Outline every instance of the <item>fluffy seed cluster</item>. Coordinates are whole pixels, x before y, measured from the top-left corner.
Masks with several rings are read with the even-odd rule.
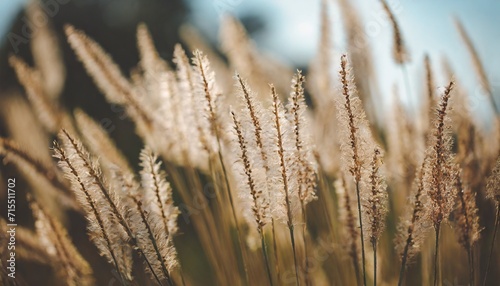
[[[339,140],[341,142],[341,158],[342,166],[350,172],[356,182],[361,182],[362,170],[370,160],[370,153],[372,141],[371,134],[366,116],[363,110],[361,101],[357,94],[355,85],[348,64],[347,55],[342,55],[341,60],[341,68],[339,73],[341,84],[341,92],[335,99],[338,114],[337,116],[340,124],[339,129]]]
[[[470,250],[475,243],[480,239],[480,226],[475,194],[469,186],[463,180],[462,172],[459,170],[455,179],[455,184],[457,192],[457,206],[454,212],[457,227],[456,230],[458,233],[458,241],[466,250]]]
[[[432,136],[427,153],[426,162],[426,169],[424,175],[424,186],[431,200],[430,217],[436,228],[440,225],[442,221],[446,220],[453,208],[456,194],[455,190],[454,181],[456,170],[454,167],[453,156],[451,151],[452,141],[449,120],[449,101],[454,84],[453,80],[445,89],[437,109]]]
[[[271,86],[271,106],[267,109],[263,106],[270,103],[260,101],[244,79],[239,74],[235,76],[240,108],[239,117],[236,112],[232,112],[234,127],[237,136],[233,140],[238,148],[239,160],[243,166],[234,165],[236,169],[244,170],[246,186],[241,189],[250,191],[244,191],[241,198],[252,201],[251,206],[253,215],[259,225],[263,226],[270,217],[286,222],[289,226],[297,223],[301,213],[300,209],[315,198],[316,178],[316,165],[310,141],[310,136],[307,132],[306,109],[303,86],[305,79],[300,70],[293,78],[289,101],[286,108],[280,101],[275,87]],[[264,126],[263,122],[274,122]]]
[[[40,241],[46,249],[51,258],[57,261],[56,266],[56,270],[58,277],[64,281],[66,285],[94,285],[93,273],[89,265],[81,256],[69,238],[65,228],[40,205],[32,199],[28,199],[31,201],[31,207],[35,220],[35,228]]]
[[[110,185],[102,174],[100,164],[95,161],[80,141],[64,130],[58,134],[59,142],[54,143],[55,156],[59,161],[59,165],[71,183],[71,188],[74,192],[85,213],[88,220],[88,230],[90,237],[101,253],[117,270],[123,281],[132,281],[132,249],[137,251],[145,258],[146,269],[157,280],[165,280],[171,284],[170,271],[177,265],[176,252],[172,242],[172,237],[177,231],[176,219],[179,213],[177,209],[173,204],[171,189],[162,172],[156,156],[151,153],[147,147],[141,154],[141,183],[136,182],[133,173],[126,169],[110,168]]]
[[[498,205],[500,204],[500,157],[498,157],[495,166],[491,173],[491,174],[488,178],[486,187],[487,191],[487,197],[492,200]]]
[[[412,193],[409,200],[409,209],[405,212],[399,225],[397,235],[395,239],[396,247],[401,259],[408,263],[413,261],[413,259],[420,250],[420,249],[431,224],[431,222],[427,214],[428,209],[424,206],[429,203],[427,195],[424,189],[424,182],[423,180],[425,168],[425,161],[420,168],[414,182]]]
[[[386,190],[387,187],[383,176],[380,169],[382,164],[381,159],[382,154],[380,150],[376,148],[373,152],[373,158],[370,164],[370,169],[366,170],[367,183],[370,183],[364,188],[367,188],[367,196],[364,200],[364,207],[363,218],[366,223],[364,226],[365,227],[365,231],[368,235],[367,238],[372,244],[376,244],[385,227],[385,219],[388,211],[387,207],[388,201],[388,196]]]
[[[422,118],[413,118],[398,98],[385,122],[378,112],[376,78],[361,19],[348,0],[339,1],[351,59],[341,56],[338,82],[331,79],[331,29],[329,24],[327,0],[322,0],[320,45],[314,65],[308,70],[307,93],[305,75],[282,66],[259,53],[239,22],[233,18],[226,18],[222,31],[222,50],[226,52],[228,64],[195,34],[181,31],[191,52],[175,45],[172,64],[161,58],[145,25],[139,24],[137,31],[138,65],[127,77],[100,46],[82,32],[68,25],[65,29],[69,43],[105,97],[135,123],[137,133],[147,145],[140,153],[138,174],[115,145],[106,130],[80,109],[70,113],[56,102],[63,85],[64,71],[50,60],[58,51],[43,51],[43,27],[34,30],[34,68],[13,55],[9,61],[27,94],[26,98],[38,122],[8,115],[28,113],[28,105],[0,97],[10,139],[0,138],[0,155],[3,162],[12,163],[28,178],[37,200],[29,199],[34,216],[36,233],[20,226],[16,235],[19,259],[51,266],[61,283],[69,285],[91,285],[95,283],[89,265],[77,251],[63,225],[65,214],[61,205],[75,209],[87,218],[87,233],[99,252],[115,269],[122,285],[137,284],[177,285],[195,283],[179,268],[178,255],[192,246],[190,242],[177,245],[179,205],[186,223],[186,232],[196,231],[196,240],[202,248],[217,285],[260,285],[280,283],[294,265],[296,285],[362,284],[361,279],[377,281],[377,258],[383,258],[384,269],[390,267],[396,252],[401,259],[399,285],[403,285],[406,268],[425,244],[427,232],[434,226],[436,232],[435,269],[438,274],[440,252],[454,250],[452,244],[438,250],[440,225],[448,220],[454,225],[458,242],[468,253],[471,285],[475,279],[475,255],[484,253],[473,247],[480,239],[479,214],[476,194],[481,194],[485,179],[498,154],[499,120],[495,118],[495,135],[485,134],[472,120],[465,91],[457,92],[454,114],[450,108],[454,82],[449,83],[440,99],[434,92],[434,77],[429,58],[425,58],[426,85],[423,92],[426,100],[417,114]],[[381,1],[394,29],[394,59],[399,66],[410,60],[396,18],[385,0]],[[395,241],[396,251],[388,251],[383,235],[389,203],[387,183],[390,187],[391,223],[402,212]],[[478,56],[464,28],[457,22],[458,29],[468,48],[483,89],[492,94]],[[500,206],[500,158],[486,183],[487,197]],[[50,153],[43,144],[27,144],[27,140],[38,142],[58,136],[53,149],[59,169],[50,160]],[[0,242],[8,242],[7,222],[0,217]],[[347,275],[328,275],[325,271],[332,266]],[[2,266],[0,285],[9,283],[5,271]],[[348,254],[352,265],[336,260]],[[343,247],[332,247],[339,235]],[[458,138],[456,157],[451,140]],[[45,187],[58,190],[50,196]],[[247,235],[248,248],[242,242],[243,235]],[[42,11],[30,10],[28,18]],[[151,280],[139,270],[138,261]],[[368,120],[379,121],[371,129]],[[0,249],[1,265],[6,249]],[[325,244],[323,238],[332,236],[333,240]],[[326,264],[312,267],[311,261]],[[262,247],[262,258],[255,249]],[[328,259],[323,259],[324,250],[328,251]],[[332,181],[337,195],[332,195]],[[373,252],[366,251],[369,242]],[[231,78],[233,67],[238,72]]]

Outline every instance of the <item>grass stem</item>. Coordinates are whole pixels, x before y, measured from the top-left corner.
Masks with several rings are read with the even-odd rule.
[[[279,264],[279,256],[278,251],[276,238],[275,231],[275,222],[273,217],[271,220],[272,226],[272,230],[273,244],[274,252],[275,266],[278,283],[281,283],[281,276]]]
[[[295,243],[294,234],[294,227],[292,224],[288,224],[291,241],[293,254],[294,260],[295,271],[296,281],[296,285],[300,286],[299,274],[298,269],[298,265],[297,260]]]
[[[232,196],[229,182],[225,165],[222,157],[220,140],[217,140],[217,141],[219,145],[219,151],[218,153],[219,159],[223,173],[224,178],[228,196],[232,213],[233,219],[235,224],[237,235],[239,247],[242,254],[242,260],[245,276],[245,278],[248,285],[249,280],[246,262],[246,256],[244,248],[244,245],[241,238],[241,234],[236,214],[235,210]]]
[[[406,264],[408,255],[409,248],[412,238],[412,234],[410,234],[405,245],[405,246],[402,257],[402,261],[399,275],[398,286],[400,286],[402,285],[405,272],[406,268]]]
[[[359,181],[356,181],[356,192],[357,198],[358,212],[360,228],[360,236],[362,252],[362,259],[363,279],[363,285],[365,286],[367,285],[366,280],[366,275],[365,256],[364,235],[362,220],[361,199],[360,194],[360,190]]]
[[[271,286],[273,285],[273,281],[270,268],[269,260],[267,252],[267,246],[265,240],[264,234],[262,229],[260,230],[261,242],[261,247],[263,252],[263,256],[265,261],[267,274],[268,275],[269,283]]]
[[[491,263],[492,256],[495,243],[496,234],[498,229],[500,213],[500,204],[497,204],[496,209],[495,225],[494,228],[492,240],[488,257],[488,260],[485,273],[483,282],[483,286],[486,286],[487,279]]]
[[[439,249],[439,242],[440,228],[440,224],[437,224],[436,228],[435,226],[435,245],[434,264],[434,281],[433,285],[436,286],[437,286],[438,276],[438,271],[439,265],[438,261]]]
[[[374,275],[373,278],[374,280],[374,284],[372,285],[376,286],[377,284],[377,245],[375,240],[372,240],[373,254],[374,272],[373,271]]]
[[[474,286],[474,266],[473,257],[472,248],[470,245],[467,250],[468,259],[469,269],[469,279],[470,283],[469,284],[470,286]]]

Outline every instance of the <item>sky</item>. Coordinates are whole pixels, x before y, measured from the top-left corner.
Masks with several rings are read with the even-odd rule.
[[[2,41],[5,40],[5,34],[9,28],[12,21],[16,14],[26,1],[24,0],[1,0],[0,5],[0,38]]]
[[[487,103],[471,70],[472,66],[467,52],[453,24],[453,17],[459,17],[471,37],[483,62],[498,103],[500,103],[500,61],[498,54],[500,50],[500,1],[490,0],[475,1],[465,0],[386,0],[391,7],[398,7],[396,15],[411,56],[412,61],[407,67],[413,97],[417,95],[422,86],[424,53],[428,53],[433,61],[433,67],[438,75],[442,70],[441,59],[446,57],[456,72],[456,77],[469,93],[473,104],[473,110],[487,118],[491,111],[487,107]],[[190,20],[201,32],[213,42],[217,42],[220,16],[224,13],[230,13],[239,17],[254,14],[260,15],[265,23],[265,29],[256,35],[254,39],[261,50],[293,66],[306,66],[316,52],[319,33],[320,0],[188,0],[192,13]],[[361,12],[374,57],[377,76],[381,82],[380,93],[390,102],[395,84],[401,88],[404,87],[402,70],[392,61],[392,29],[378,0],[358,0],[353,3]],[[25,0],[0,0],[0,38],[5,40],[5,34],[14,15],[22,6]],[[341,27],[339,10],[334,1],[329,1],[334,51],[339,54],[345,51],[345,42]],[[448,79],[439,77],[438,85],[443,87]]]
[[[441,89],[450,81],[439,75],[444,74],[441,63],[444,58],[448,59],[456,73],[456,78],[471,96],[472,109],[482,120],[488,120],[492,114],[487,101],[473,73],[469,55],[459,36],[453,22],[454,17],[459,18],[472,39],[483,62],[490,82],[494,89],[494,94],[500,104],[500,46],[500,2],[491,0],[476,1],[462,0],[387,0],[394,11],[398,11],[396,15],[412,60],[407,67],[410,80],[411,95],[415,97],[422,88],[423,78],[423,58],[427,52],[432,60],[434,70],[438,78],[437,84]],[[193,20],[202,31],[213,39],[217,38],[218,20],[221,10],[241,17],[248,14],[261,14],[266,20],[267,30],[257,36],[256,41],[259,47],[279,59],[283,59],[299,66],[305,66],[316,53],[319,34],[320,0],[214,0],[210,1],[192,0]],[[384,104],[389,105],[395,83],[403,93],[405,89],[404,76],[400,67],[395,65],[392,56],[392,28],[382,9],[380,2],[376,0],[359,0],[353,2],[362,15],[365,31],[368,36],[374,58],[376,71],[380,84],[380,92],[386,100]],[[338,6],[332,1],[328,1],[335,53],[339,54],[346,51],[344,35],[341,29],[341,21]],[[406,103],[411,105],[417,102]]]

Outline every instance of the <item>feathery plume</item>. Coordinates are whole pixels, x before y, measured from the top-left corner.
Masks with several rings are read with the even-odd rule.
[[[120,68],[116,65],[108,54],[95,42],[82,32],[69,25],[65,25],[65,32],[69,43],[83,64],[88,73],[93,79],[95,83],[105,96],[109,102],[124,105],[128,114],[135,122],[140,135],[148,139],[149,132],[153,127],[154,120],[151,116],[152,112],[147,104],[139,99],[136,91],[131,84],[122,74]]]
[[[382,162],[380,149],[376,147],[373,153],[373,158],[370,164],[371,169],[365,171],[367,177],[365,180],[365,186],[369,188],[369,192],[367,198],[364,199],[364,212],[363,212],[365,223],[365,231],[373,249],[374,275],[374,285],[377,285],[377,244],[380,236],[384,230],[387,211],[388,197],[386,191],[386,186],[384,177],[382,177],[380,169]]]
[[[202,51],[207,56],[210,61],[212,69],[214,70],[216,81],[220,86],[224,94],[229,93],[232,89],[232,82],[227,80],[231,77],[232,72],[229,68],[225,61],[220,54],[216,51],[211,43],[202,35],[198,29],[191,25],[185,22],[180,28],[180,37],[183,43],[185,43],[190,50],[198,50]]]
[[[316,185],[315,158],[313,152],[312,145],[308,135],[304,133],[308,130],[305,118],[306,107],[304,95],[304,84],[305,78],[299,70],[292,79],[291,92],[289,98],[289,104],[287,109],[288,113],[288,118],[293,134],[296,152],[294,166],[295,164],[298,189],[298,197],[300,201],[301,210],[303,223],[302,232],[304,247],[305,257],[309,257],[306,235],[307,216],[306,215],[306,204],[315,199],[316,199],[315,189]],[[310,284],[310,279],[309,266],[306,261],[305,266],[305,276],[306,284]]]
[[[295,167],[292,165],[294,153],[294,142],[290,135],[291,130],[289,122],[286,118],[285,109],[278,97],[275,87],[271,84],[272,101],[273,127],[275,132],[273,135],[274,139],[273,158],[277,166],[276,175],[280,186],[275,188],[279,191],[275,199],[277,203],[273,208],[277,217],[285,222],[289,227],[296,224],[296,215],[299,209],[299,204],[296,177]]]
[[[185,107],[189,106],[185,95],[180,92],[179,85],[176,78],[176,74],[173,70],[161,74],[159,78],[160,84],[160,102],[157,103],[159,107],[157,112],[164,131],[155,133],[155,144],[151,146],[157,152],[161,154],[164,158],[183,166],[188,165],[193,166],[192,160],[190,156],[190,151],[193,145],[193,140],[188,140],[192,126],[188,121],[192,118],[186,114],[190,115],[191,109],[179,108],[179,106]],[[165,132],[172,134],[169,136],[165,136]]]
[[[209,59],[200,51],[195,49],[194,54],[193,62],[196,69],[196,74],[198,77],[199,86],[197,87],[203,102],[200,109],[203,112],[205,121],[208,121],[207,135],[209,142],[209,151],[213,153],[218,153],[217,143],[220,143],[221,138],[220,138],[219,126],[220,124],[218,118],[220,100],[222,95],[220,90],[216,82],[214,73],[211,69]]]
[[[499,108],[495,103],[491,86],[488,80],[485,69],[480,58],[478,53],[469,35],[466,31],[463,25],[459,19],[455,17],[454,22],[455,26],[470,55],[477,78],[482,88],[486,92],[492,108],[494,109],[497,115],[500,114]]]
[[[149,148],[145,148],[141,152],[140,156],[142,169],[141,172],[141,185],[145,192],[144,199],[152,211],[149,215],[162,222],[163,230],[171,242],[173,236],[176,234],[178,229],[176,220],[179,214],[179,209],[173,205],[172,190],[169,183],[166,179],[166,175],[161,169],[161,162],[158,161],[158,157],[154,154],[153,154]]]
[[[454,187],[453,179],[455,175],[453,159],[454,157],[451,152],[452,138],[450,133],[449,114],[449,102],[454,83],[452,80],[449,85],[445,88],[444,93],[441,99],[438,107],[431,140],[430,140],[428,149],[426,151],[426,169],[424,179],[424,185],[430,199],[430,204],[429,217],[433,224],[435,231],[435,235],[434,274],[434,285],[437,285],[438,277],[438,263],[439,239],[441,223],[447,219],[453,208],[456,193]]]
[[[185,52],[179,44],[176,44],[174,52],[174,62],[177,68],[176,72],[179,92],[185,95],[181,99],[179,107],[183,109],[183,125],[179,127],[187,134],[186,138],[193,137],[198,140],[188,140],[188,142],[195,141],[190,144],[188,155],[189,154],[194,166],[202,167],[200,169],[207,169],[206,166],[207,151],[212,150],[209,146],[209,141],[207,131],[210,130],[207,119],[203,117],[204,112],[200,106],[200,102],[196,96],[196,81],[193,68],[190,64]]]
[[[241,22],[232,16],[226,15],[222,20],[220,32],[221,47],[228,59],[231,68],[238,71],[244,77],[248,79],[251,86],[256,90],[260,100],[265,100],[264,95],[268,93],[267,83],[272,82],[276,84],[276,87],[278,91],[286,90],[288,83],[282,79],[290,78],[292,74],[288,67],[278,62],[275,58],[267,57],[258,51],[255,44],[249,36]]]
[[[435,101],[434,88],[434,77],[431,65],[430,57],[427,53],[424,58],[425,76],[426,80],[427,94],[428,101],[431,102]],[[428,105],[432,106],[434,105],[430,104]]]
[[[452,138],[450,132],[449,118],[448,114],[450,110],[449,105],[449,100],[455,83],[452,80],[445,90],[437,109],[437,118],[435,119],[433,132],[429,147],[427,151],[427,160],[424,181],[425,187],[431,200],[431,208],[430,217],[434,224],[435,228],[438,228],[442,221],[447,219],[453,207],[454,197],[453,171],[452,164],[453,156],[451,152]]]
[[[294,225],[296,222],[294,218],[297,212],[298,204],[298,200],[297,183],[292,179],[296,176],[294,168],[291,165],[293,153],[288,151],[293,149],[292,140],[287,136],[290,129],[288,122],[285,117],[285,110],[281,102],[278,97],[275,87],[270,84],[272,99],[272,112],[274,116],[275,144],[275,150],[277,157],[279,173],[278,178],[279,184],[283,188],[279,187],[280,192],[276,194],[276,203],[277,201],[276,212],[278,217],[285,221],[289,229],[293,252],[296,278],[296,281],[299,286],[299,276],[294,234]]]
[[[487,193],[486,197],[494,202],[497,206],[500,205],[500,157],[498,157],[495,165],[490,175],[487,180],[486,187]]]
[[[142,70],[145,74],[146,77],[155,77],[159,72],[164,72],[168,70],[168,64],[159,56],[150,33],[147,27],[144,23],[140,23],[137,28],[137,44],[140,56],[140,63]],[[151,78],[146,81],[151,83]]]
[[[147,265],[146,269],[151,276],[161,285],[161,281],[167,281],[168,285],[172,285],[171,270],[176,264],[175,255],[175,251],[168,242],[169,237],[163,226],[163,221],[154,216],[150,216],[151,212],[142,196],[142,192],[140,184],[133,179],[133,175],[120,172],[121,171],[117,170],[113,175],[114,180],[123,194],[123,202],[128,208],[125,217],[129,223],[130,229],[133,234],[137,244],[145,258]]]
[[[0,136],[0,155],[3,155],[7,161],[11,162],[19,168],[34,173],[37,178],[41,178],[45,180],[58,191],[59,196],[57,196],[58,200],[64,205],[75,210],[81,210],[75,200],[71,195],[69,191],[69,185],[60,177],[56,171],[55,166],[49,166],[43,163],[28,152],[20,147],[14,142],[8,139],[2,138]]]
[[[404,43],[404,41],[396,18],[385,0],[380,0],[384,10],[389,18],[391,22],[393,29],[394,51],[393,54],[394,59],[397,64],[403,64],[409,61],[409,55]]]
[[[15,56],[9,56],[9,64],[13,67],[20,82],[24,87],[28,98],[33,108],[45,129],[51,133],[56,133],[62,125],[65,115],[56,102],[49,98],[45,92],[43,85],[43,79],[40,72],[30,67],[21,59]]]
[[[88,263],[84,260],[71,241],[64,227],[48,213],[45,209],[29,196],[28,198],[35,220],[35,226],[39,239],[46,248],[48,253],[57,263],[56,273],[64,281],[66,285],[94,285],[93,273]]]
[[[275,189],[276,184],[274,184],[273,175],[275,175],[271,169],[274,165],[273,146],[274,134],[270,134],[270,129],[263,128],[262,123],[272,120],[268,110],[264,109],[261,102],[257,99],[255,94],[250,88],[247,82],[237,73],[235,76],[236,81],[235,85],[238,91],[237,96],[240,102],[240,110],[242,118],[238,119],[239,129],[245,144],[247,156],[250,160],[253,179],[256,185],[256,189],[261,192],[266,204],[266,218],[270,218],[274,253],[274,258],[276,262],[276,271],[279,281],[280,277],[279,258],[276,240],[275,221],[272,212],[282,208],[280,198],[279,191]],[[259,231],[261,238],[261,245],[268,272],[268,276],[270,276],[270,270],[268,266],[268,261],[266,245],[263,232]],[[271,285],[273,280],[269,277]]]
[[[38,263],[48,265],[50,265],[54,262],[51,256],[48,254],[46,246],[40,241],[36,234],[31,230],[22,226],[18,225],[16,228],[16,257],[20,260]],[[9,228],[5,219],[2,216],[0,219],[0,243],[3,245],[8,245],[10,238]],[[1,251],[0,252],[0,257],[3,259]],[[5,249],[9,249],[6,246]]]
[[[484,275],[483,286],[485,286],[487,279],[492,259],[496,236],[500,222],[500,157],[498,157],[496,163],[496,164],[487,180],[486,187],[487,195],[485,196],[489,199],[494,201],[496,206],[495,224],[494,226],[493,235],[490,247],[487,263],[486,270]]]
[[[32,30],[30,45],[33,58],[36,68],[40,73],[42,79],[44,92],[50,100],[54,100],[59,97],[64,86],[66,74],[66,69],[64,65],[62,51],[56,34],[50,22],[42,25],[32,25],[32,23],[37,23],[37,16],[44,13],[44,8],[42,2],[31,2],[27,7],[26,11],[30,26]]]
[[[252,132],[248,132],[248,137],[252,138],[248,144],[255,144],[255,148],[251,148],[249,152],[256,151],[255,157],[260,159],[260,164],[267,170],[269,170],[268,154],[269,144],[267,137],[262,127],[263,122],[267,120],[267,115],[260,101],[256,99],[256,95],[250,88],[247,82],[237,73],[235,76],[237,82],[236,86],[238,90],[237,96],[239,97],[241,104],[241,112],[243,116],[241,120],[242,130],[252,130]]]
[[[339,72],[340,79],[342,86],[341,94],[335,99],[338,115],[340,132],[341,152],[341,166],[349,171],[354,179],[358,204],[358,216],[360,227],[360,236],[362,252],[363,277],[364,285],[366,285],[365,254],[364,241],[364,231],[362,213],[362,199],[364,195],[361,194],[361,178],[363,169],[369,161],[369,146],[373,145],[373,141],[366,116],[362,107],[361,101],[358,96],[349,69],[346,55],[342,55],[341,60],[341,68]]]
[[[463,181],[462,170],[458,169],[456,176],[455,181],[457,191],[458,205],[455,211],[456,222],[457,226],[456,230],[458,235],[458,240],[461,246],[467,251],[469,263],[470,275],[470,285],[474,285],[474,267],[474,256],[473,247],[480,237],[480,228],[478,212],[475,195],[470,187]]]
[[[116,198],[111,199],[109,190],[100,176],[100,171],[96,163],[92,161],[89,154],[83,147],[81,143],[72,137],[64,130],[59,133],[59,138],[62,142],[61,146],[56,142],[54,142],[54,155],[59,161],[59,165],[68,179],[70,180],[72,188],[79,202],[86,213],[88,224],[87,228],[91,239],[99,250],[100,254],[108,259],[108,262],[112,263],[123,280],[131,280],[131,250],[127,242],[129,238],[125,229],[124,220],[123,216],[118,212],[118,208],[116,204]]]
[[[427,92],[427,96],[424,100],[425,104],[424,105],[425,108],[423,113],[424,121],[422,122],[424,139],[428,140],[429,135],[432,125],[432,121],[434,117],[434,110],[437,105],[437,99],[435,95],[435,88],[434,77],[429,56],[426,53],[424,60],[425,73]]]
[[[370,190],[365,199],[364,210],[363,216],[366,222],[365,227],[365,231],[368,235],[367,237],[371,243],[375,246],[385,227],[385,219],[387,212],[388,196],[386,190],[386,184],[383,176],[382,176],[380,168],[382,163],[381,152],[378,147],[373,150],[373,158],[370,164],[370,169],[366,170],[366,178],[364,184]]]
[[[339,73],[342,86],[341,95],[335,98],[339,122],[341,147],[342,157],[341,155],[342,164],[351,174],[356,182],[361,182],[362,169],[365,164],[369,162],[369,142],[372,140],[369,127],[362,106],[361,101],[357,95],[353,80],[350,74],[350,69],[348,66],[347,55],[341,56],[341,69]]]
[[[125,207],[121,204],[119,194],[114,190],[111,187],[102,175],[100,166],[84,147],[81,141],[70,135],[68,131],[63,129],[58,133],[58,138],[62,143],[62,147],[68,155],[66,155],[79,174],[72,174],[73,177],[69,176],[72,181],[72,189],[81,189],[82,185],[75,186],[75,175],[81,176],[88,185],[85,191],[95,199],[100,198],[105,199],[97,201],[98,204],[102,204],[104,208],[108,210],[112,216],[116,217],[121,225],[128,231],[128,228],[125,220],[123,217]],[[68,177],[68,164],[60,161],[60,167],[65,167],[66,175]],[[56,158],[60,159],[59,153]]]
[[[132,173],[132,169],[124,156],[117,148],[105,130],[87,114],[82,109],[75,109],[74,115],[78,129],[82,135],[84,142],[86,142],[88,147],[93,154],[99,154],[99,160],[101,164],[105,169],[116,168]]]
[[[171,272],[177,265],[177,256],[175,248],[173,244],[173,237],[177,232],[177,218],[180,212],[178,208],[174,206],[172,195],[172,190],[164,172],[161,169],[161,163],[156,155],[152,153],[150,149],[147,147],[141,151],[140,157],[142,169],[141,172],[141,185],[144,191],[143,201],[144,205],[148,206],[146,213],[147,218],[146,222],[151,228],[155,244],[157,245],[157,250],[160,255],[162,263],[167,267],[167,274]],[[142,205],[138,202],[137,207],[140,209]]]
[[[261,182],[257,182],[259,176],[254,175],[260,170],[254,170],[252,159],[249,154],[246,140],[244,137],[242,127],[240,122],[233,111],[231,111],[233,122],[233,127],[237,137],[237,141],[235,145],[237,145],[239,149],[238,156],[240,159],[242,165],[239,169],[243,169],[244,177],[241,184],[241,193],[240,197],[244,200],[249,200],[249,210],[251,210],[251,215],[246,215],[250,220],[255,222],[259,233],[263,232],[263,228],[269,220],[269,202],[266,194],[263,190]]]
[[[122,74],[120,68],[116,65],[108,54],[95,42],[82,32],[69,25],[64,26],[68,42],[84,65],[87,71],[101,91],[105,94],[108,100],[113,103],[122,104],[126,102],[126,97],[132,89],[131,85],[128,81]]]
[[[312,145],[309,134],[307,134],[308,126],[305,116],[307,106],[305,105],[304,90],[303,85],[305,81],[305,77],[303,76],[301,71],[297,71],[292,80],[292,90],[289,97],[288,116],[292,129],[297,155],[295,158],[297,167],[298,193],[299,198],[303,203],[305,205],[316,198],[315,192],[316,182],[315,160],[313,152]]]

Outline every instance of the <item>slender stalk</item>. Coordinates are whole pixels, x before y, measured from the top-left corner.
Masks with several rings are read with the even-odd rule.
[[[483,286],[487,286],[486,285],[488,274],[490,268],[493,251],[495,243],[496,234],[498,229],[500,213],[500,204],[497,203],[496,210],[497,208],[495,220],[495,225],[492,240],[490,248],[490,252],[489,252],[487,265],[485,275],[484,274]]]
[[[268,255],[267,252],[267,246],[265,240],[264,234],[262,229],[258,232],[260,232],[261,240],[261,247],[263,252],[263,256],[265,261],[266,266],[266,270],[268,275],[269,282],[271,286],[273,285],[273,282],[270,268]]]
[[[275,231],[275,225],[274,218],[271,219],[272,227],[273,244],[274,252],[275,264],[275,268],[276,270],[278,283],[282,282],[281,281],[281,275],[280,271],[279,262],[278,251],[276,238]]]
[[[239,226],[234,206],[233,200],[229,183],[226,168],[222,157],[220,140],[218,139],[219,137],[217,136],[217,140],[219,147],[218,157],[221,164],[228,196],[229,198],[231,210],[237,233],[238,242],[240,250],[242,254],[242,262],[244,270],[246,282],[249,283],[249,279],[248,274],[246,262],[246,254],[244,248],[243,250],[244,245],[241,238]]]
[[[296,285],[300,285],[300,283],[298,271],[298,266],[296,254],[295,240],[294,237],[294,226],[291,224],[288,225],[290,234],[292,247],[294,260],[295,269],[296,279]]]
[[[472,277],[471,282],[471,286],[477,285],[476,284],[475,267],[474,253],[474,249],[471,249],[471,275]]]
[[[374,272],[374,284],[372,285],[376,286],[377,284],[377,248],[376,241],[374,240],[372,240],[373,254]]]
[[[402,262],[400,270],[398,285],[399,286],[401,286],[403,281],[404,276],[406,267],[406,265],[408,254],[410,243],[412,239],[412,234],[410,234],[407,240],[407,242],[405,246],[402,258]]]
[[[303,221],[304,225],[303,224],[302,233],[304,246],[305,260],[304,258],[305,274],[305,281],[307,286],[311,285],[311,281],[309,272],[309,268],[307,260],[309,255],[308,256],[308,251],[306,235],[307,220],[306,211],[303,201],[301,199],[301,205]]]
[[[468,258],[469,272],[469,276],[470,286],[474,286],[474,265],[473,261],[472,250],[473,244],[471,234],[473,230],[471,229],[473,228],[471,224],[472,223],[469,219],[469,215],[467,207],[466,199],[465,197],[461,179],[462,178],[458,177],[457,182],[457,187],[459,191],[459,196],[461,204],[461,209],[462,207],[461,213],[465,220],[465,230],[463,235],[464,237],[464,244],[467,254]]]
[[[436,233],[435,240],[435,246],[434,265],[434,281],[433,285],[436,286],[437,286],[438,276],[438,269],[439,265],[438,260],[439,248],[439,244],[440,226],[440,222],[435,228],[435,235]]]
[[[160,280],[156,273],[153,270],[153,268],[148,259],[147,259],[141,249],[139,252],[138,250],[139,255],[143,257],[148,267],[151,271],[151,272],[155,278],[156,282],[161,286],[163,285]],[[125,283],[124,285],[126,285]]]
[[[277,134],[277,138],[278,154],[280,161],[280,165],[283,184],[284,189],[285,193],[285,200],[287,216],[287,224],[289,229],[292,246],[293,253],[294,257],[296,280],[297,285],[300,285],[297,260],[296,256],[296,252],[294,234],[293,218],[290,199],[289,194],[290,192],[288,182],[288,176],[286,171],[285,158],[285,151],[282,136],[282,132],[280,120],[279,103],[278,95],[277,95],[275,87],[271,84],[271,92],[273,100],[273,111],[275,118],[275,126]]]
[[[241,234],[235,210],[232,196],[225,165],[223,161],[221,150],[221,142],[218,125],[217,123],[216,106],[213,105],[212,101],[215,100],[214,96],[218,96],[211,92],[210,88],[209,79],[207,75],[208,68],[208,63],[204,63],[204,57],[200,51],[195,51],[194,53],[196,57],[198,67],[203,83],[206,103],[207,103],[209,114],[209,119],[211,130],[215,136],[218,146],[218,156],[221,166],[223,173],[228,196],[233,216],[234,221],[236,228],[239,246],[241,251],[243,268],[244,268],[245,276],[247,284],[249,283],[246,261],[246,253],[244,248],[244,244],[242,243]],[[194,89],[191,85],[191,90],[195,90]]]
[[[157,258],[160,262],[163,274],[164,274],[167,281],[168,285],[173,286],[173,282],[164,260],[163,256],[162,256],[155,238],[155,236],[146,217],[144,209],[142,207],[142,202],[137,198],[133,196],[129,196],[134,202],[137,208],[138,213],[139,213],[148,233],[149,237],[149,239],[153,247],[156,254]]]
[[[358,285],[360,285],[361,284],[360,273],[358,257],[358,254],[356,253],[352,256],[352,260],[354,268],[357,284]]]
[[[361,285],[359,263],[359,259],[357,245],[357,233],[355,227],[355,218],[353,212],[352,214],[351,201],[350,196],[348,191],[344,191],[345,208],[347,215],[347,220],[346,222],[349,229],[350,240],[350,248],[349,255],[351,256],[357,283],[357,285]],[[345,181],[343,176],[342,179],[342,183],[345,189]]]
[[[367,285],[366,280],[366,275],[365,256],[364,235],[362,220],[361,202],[360,191],[359,182],[360,181],[356,180],[356,190],[357,198],[358,212],[360,228],[360,236],[362,252],[362,259],[363,279],[363,285],[365,286]]]
[[[473,256],[471,247],[468,247],[467,252],[468,257],[469,271],[469,279],[470,283],[469,284],[470,286],[474,286],[474,269]]]

